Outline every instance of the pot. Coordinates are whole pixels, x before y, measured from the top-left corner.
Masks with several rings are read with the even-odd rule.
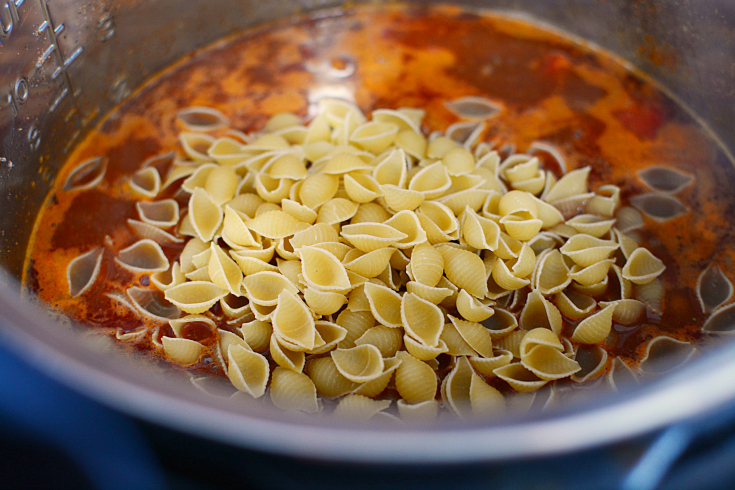
[[[262,457],[274,465],[289,465],[304,474],[322,473],[318,483],[340,485],[348,467],[371,473],[376,467],[389,468],[380,478],[430,483],[438,473],[451,480],[463,468],[469,485],[480,484],[485,475],[496,474],[499,482],[529,481],[514,473],[526,462],[548,468],[561,458],[594,458],[603,449],[635,443],[653,447],[642,460],[626,466],[629,488],[652,488],[692,440],[729,422],[735,399],[735,344],[724,342],[681,369],[616,395],[602,394],[556,410],[483,422],[445,422],[415,428],[346,424],[335,420],[309,419],[269,411],[257,404],[238,404],[194,390],[186,377],[164,372],[117,353],[111,345],[84,336],[76,327],[53,317],[41,306],[22,299],[19,284],[25,252],[36,216],[68,151],[110,111],[154,74],[198,48],[252,26],[293,15],[339,7],[339,3],[319,0],[272,2],[222,0],[214,10],[206,1],[114,1],[104,2],[5,0],[1,6],[0,83],[4,103],[0,117],[2,156],[0,160],[0,195],[5,196],[0,221],[1,276],[0,295],[1,337],[4,345],[38,370],[78,392],[141,422],[147,431],[183,439],[196,447],[217,442],[232,451],[257,451],[250,464],[257,467]],[[735,9],[726,1],[668,3],[664,1],[609,2],[508,0],[455,2],[471,7],[488,8],[558,28],[599,45],[652,76],[719,137],[726,155],[735,147],[735,117],[731,111],[735,73],[732,62],[735,45]],[[657,446],[668,451],[663,459],[655,460]],[[658,475],[648,465],[661,467]],[[284,478],[280,485],[296,484]],[[335,472],[326,478],[324,468]]]

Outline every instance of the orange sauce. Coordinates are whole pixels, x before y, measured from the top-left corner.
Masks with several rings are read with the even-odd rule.
[[[704,318],[694,293],[698,275],[713,260],[728,272],[735,256],[734,227],[729,224],[735,212],[735,173],[730,162],[693,118],[642,74],[632,72],[612,56],[526,22],[445,7],[434,8],[373,6],[345,10],[342,14],[267,26],[192,55],[163,73],[115,110],[72,152],[37,222],[35,240],[29,249],[26,281],[48,304],[108,335],[156,323],[133,314],[104,293],[123,293],[130,285],[149,286],[148,275],[128,273],[113,262],[116,252],[138,240],[126,225],[126,219],[137,217],[127,178],[148,158],[172,149],[184,156],[176,136],[183,129],[176,120],[177,111],[190,106],[211,106],[231,117],[233,127],[246,132],[261,129],[270,116],[287,110],[308,117],[310,104],[324,96],[350,97],[367,113],[376,108],[419,107],[426,110],[424,131],[444,130],[458,120],[443,103],[467,95],[481,95],[503,103],[505,110],[489,122],[482,140],[516,144],[516,151],[524,152],[534,140],[554,144],[566,158],[570,169],[591,165],[590,188],[610,183],[622,187],[624,200],[648,190],[635,173],[651,165],[667,165],[696,176],[696,181],[677,196],[692,212],[662,224],[647,218],[642,243],[665,262],[666,306],[662,317],[650,315],[632,328],[615,325],[606,345],[612,357],[619,355],[632,366],[640,359],[645,341],[660,333],[691,342],[699,339]],[[101,244],[105,247],[103,278],[80,298],[69,298],[66,271],[69,260]],[[100,155],[109,157],[109,167],[101,186],[78,194],[60,190],[70,171],[81,162]],[[214,337],[199,324],[186,333],[209,347]],[[147,337],[136,348],[163,356]],[[218,371],[210,356],[192,368]],[[163,248],[171,261],[180,254],[180,246]],[[160,335],[172,335],[169,325],[161,324]]]

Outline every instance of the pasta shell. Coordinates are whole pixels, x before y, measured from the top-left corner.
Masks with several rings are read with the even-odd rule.
[[[188,215],[190,220],[197,235],[202,241],[207,242],[211,241],[215,233],[219,228],[223,220],[223,213],[220,207],[204,189],[199,187],[194,190],[189,202]]]
[[[344,295],[340,293],[320,291],[319,289],[307,288],[304,291],[304,299],[307,305],[318,315],[330,315],[337,312],[343,305],[347,303],[347,299]]]
[[[616,215],[616,228],[623,233],[627,233],[634,230],[642,228],[644,225],[644,220],[642,214],[637,209],[625,206],[619,209]]]
[[[664,306],[665,294],[665,289],[660,279],[657,278],[646,284],[635,284],[633,290],[633,296],[644,303],[655,313],[662,314]]]
[[[131,300],[132,306],[146,317],[161,321],[167,321],[174,318],[179,318],[181,311],[175,306],[168,302],[160,291],[136,287],[132,287],[126,290],[127,297]]]
[[[246,222],[247,227],[253,231],[264,237],[275,239],[284,238],[306,229],[310,227],[308,224],[299,221],[289,214],[279,210],[267,211]]]
[[[412,356],[421,361],[430,361],[434,359],[440,354],[447,353],[449,349],[442,339],[439,340],[436,346],[432,347],[426,345],[404,334],[403,341],[406,349]]]
[[[649,187],[653,190],[672,194],[676,194],[691,184],[694,180],[693,176],[677,169],[665,166],[650,166],[638,172],[639,178]]]
[[[620,203],[620,187],[613,185],[605,185],[599,187],[596,191],[596,195],[591,198],[588,202],[585,211],[588,213],[608,218],[613,217]]]
[[[305,372],[312,380],[316,388],[318,395],[324,398],[333,399],[347,394],[359,387],[359,384],[351,381],[343,376],[338,370],[332,357],[312,358],[306,363]]]
[[[166,245],[182,243],[184,240],[173,235],[159,228],[148,223],[131,219],[127,219],[127,224],[139,238],[150,239],[162,245]]]
[[[212,242],[210,247],[211,252],[208,267],[208,273],[213,283],[223,289],[227,289],[231,294],[240,295],[240,284],[243,279],[243,274],[238,264],[229,257],[219,246]]]
[[[615,304],[615,309],[613,315],[613,321],[623,325],[631,325],[640,319],[646,308],[646,304],[634,299],[621,299],[610,303],[600,302],[600,306],[604,307],[610,304]]]
[[[463,418],[468,417],[472,415],[472,407],[470,399],[470,386],[474,372],[466,357],[462,356],[457,359],[456,365],[444,379],[441,388],[442,397],[454,413]]]
[[[299,255],[301,259],[302,267],[302,272],[304,279],[308,285],[321,291],[330,292],[344,292],[351,289],[351,284],[345,268],[337,257],[322,249],[310,246],[305,246],[299,249]]]
[[[253,351],[260,352],[264,352],[269,347],[272,334],[272,327],[270,323],[256,319],[250,322],[243,323],[238,330]]]
[[[436,375],[429,365],[424,362],[417,359],[410,354],[404,351],[400,351],[397,355],[398,359],[402,361],[396,370],[395,375],[395,381],[396,389],[404,401],[410,404],[415,404],[435,399],[438,385],[438,381]]]
[[[587,267],[607,258],[611,253],[617,249],[619,245],[613,241],[599,239],[583,234],[579,234],[571,237],[560,249],[563,254],[571,259],[578,265],[582,267]]]
[[[394,328],[399,328],[403,326],[401,310],[402,306],[402,299],[400,295],[389,288],[368,282],[364,286],[364,290],[370,305],[371,312],[376,320],[387,327]]]
[[[590,297],[572,290],[565,290],[558,294],[556,298],[558,308],[565,317],[574,320],[578,320],[587,316],[594,310],[597,304],[595,300]]]
[[[282,367],[296,372],[300,372],[304,369],[305,363],[305,353],[302,351],[297,351],[291,350],[285,347],[276,335],[271,335],[269,343],[269,352],[271,357],[275,363]]]
[[[703,325],[702,331],[706,333],[720,335],[732,335],[735,331],[735,302],[716,309]]]
[[[393,245],[397,248],[402,249],[411,248],[427,241],[427,236],[421,225],[420,221],[414,212],[406,210],[398,212],[388,220],[383,223],[392,227],[402,233],[407,234],[406,238],[402,239]]]
[[[161,228],[168,228],[176,225],[179,219],[179,207],[177,202],[173,199],[166,199],[158,201],[142,201],[136,203],[136,208],[142,221]]]
[[[543,380],[539,378],[532,372],[528,370],[520,363],[512,363],[495,369],[494,373],[509,384],[514,391],[521,393],[527,393],[535,391],[541,388],[548,383],[548,380]]]
[[[94,157],[79,164],[75,168],[69,175],[63,187],[63,191],[70,192],[79,191],[93,188],[97,186],[104,178],[107,168],[108,161],[107,157]]]
[[[610,370],[607,379],[614,391],[619,391],[623,388],[639,383],[638,376],[627,364],[622,361],[620,357],[617,357],[612,361]]]
[[[494,369],[508,365],[513,361],[513,355],[511,352],[502,350],[497,350],[492,357],[483,357],[473,356],[468,358],[474,369],[484,376],[489,377],[495,377]]]
[[[443,195],[452,184],[451,179],[444,164],[439,161],[425,167],[416,173],[411,179],[408,186],[408,190],[421,193],[426,200],[435,199]]]
[[[591,167],[587,167],[576,169],[567,173],[546,193],[541,197],[545,201],[551,203],[587,192],[587,182]]]
[[[345,338],[337,344],[341,348],[349,348],[354,347],[357,339],[361,337],[364,333],[375,325],[375,320],[370,311],[351,311],[347,309],[341,312],[336,319],[336,323],[347,331]]]
[[[245,297],[229,294],[220,300],[220,305],[225,316],[232,318],[241,318],[250,313],[249,300]]]
[[[648,343],[646,349],[646,353],[640,364],[639,368],[643,373],[650,374],[663,374],[671,371],[681,366],[690,360],[697,350],[688,342],[681,341],[665,336],[657,336]]]
[[[240,268],[245,277],[247,276],[261,272],[279,272],[278,268],[259,258],[251,256],[246,253],[249,251],[231,251],[230,254]]]
[[[149,239],[143,239],[124,249],[120,250],[119,255],[115,260],[118,264],[131,271],[136,272],[162,272],[168,270],[170,264],[159,244]]]
[[[536,270],[533,277],[533,282],[534,286],[542,295],[549,295],[561,292],[570,283],[572,279],[569,275],[569,269],[566,264],[562,255],[558,250],[555,249],[543,254],[538,258]]]
[[[386,150],[394,141],[400,127],[395,124],[372,121],[361,125],[353,131],[349,138],[349,141],[359,147],[375,154],[379,154]]]
[[[507,310],[495,307],[495,314],[491,317],[483,321],[482,325],[489,330],[490,335],[493,339],[497,339],[506,336],[518,327],[518,322],[515,316]]]
[[[458,332],[471,348],[483,357],[493,357],[492,338],[488,329],[479,323],[459,319],[449,315],[450,320]]]
[[[344,176],[344,184],[346,193],[353,202],[358,203],[367,203],[376,199],[382,195],[379,183],[371,176],[356,173],[354,174],[348,174]]]
[[[460,118],[474,120],[482,120],[491,118],[499,114],[502,109],[502,105],[487,98],[476,96],[467,96],[447,102],[443,105]]]
[[[348,220],[355,214],[358,208],[358,203],[353,202],[348,199],[340,198],[333,198],[320,207],[318,214],[317,223],[322,223],[330,225],[338,224]]]
[[[561,335],[562,325],[562,319],[561,314],[558,309],[537,290],[533,290],[529,295],[521,313],[519,322],[522,329],[527,330],[532,330],[538,328],[547,328],[556,334],[557,337]]]
[[[605,340],[610,332],[612,327],[612,316],[616,306],[612,304],[607,306],[598,312],[588,317],[580,322],[575,329],[572,335],[573,341],[585,344],[596,344]]]
[[[103,248],[97,247],[73,259],[67,267],[67,280],[69,287],[69,293],[73,298],[81,295],[88,291],[98,278],[101,266],[103,255]]]
[[[575,373],[581,370],[581,366],[574,360],[570,359],[559,350],[551,346],[545,345],[534,345],[522,358],[522,365],[541,379],[550,380],[555,380],[570,376]]]
[[[345,419],[360,420],[366,421],[370,419],[378,413],[390,406],[390,400],[374,400],[366,396],[355,394],[350,394],[341,399],[333,412],[334,417]]]
[[[569,272],[568,277],[584,286],[591,286],[600,282],[607,276],[608,272],[615,261],[612,259],[606,259],[587,267],[583,268],[575,264]]]
[[[285,276],[276,272],[265,271],[246,276],[242,281],[242,286],[247,296],[252,302],[267,306],[274,306],[278,304],[280,293],[285,290],[293,294],[297,294],[298,290]]]
[[[620,245],[620,251],[625,259],[627,261],[631,254],[638,248],[638,243],[630,237],[617,229],[613,229],[614,234],[617,241]]]
[[[423,299],[412,293],[405,293],[402,298],[400,308],[400,315],[403,327],[410,336],[419,342],[429,347],[437,347],[441,333],[444,326],[444,318],[440,309],[435,305],[428,301]]]
[[[348,349],[337,349],[331,352],[331,356],[338,371],[346,378],[356,383],[363,383],[372,380],[382,374],[384,367],[383,358],[378,348],[369,344],[364,344]]]
[[[475,249],[496,251],[498,247],[501,231],[499,226],[496,222],[484,217],[477,215],[470,207],[466,207],[462,215],[461,220],[462,236],[466,243]]]
[[[164,351],[169,358],[174,362],[181,365],[190,365],[196,363],[199,358],[203,353],[206,348],[201,344],[191,340],[178,338],[162,337],[162,342]]]
[[[277,305],[272,317],[272,324],[275,336],[294,345],[297,349],[307,351],[315,347],[316,332],[314,320],[308,307],[293,293],[287,289],[279,292]]]
[[[388,225],[380,223],[361,223],[343,226],[340,234],[348,241],[357,248],[364,252],[368,253],[378,249],[394,245],[408,236],[404,233],[399,231]]]
[[[320,406],[317,396],[316,387],[310,378],[305,374],[281,367],[276,367],[271,376],[270,393],[270,399],[275,406],[283,410],[290,411],[302,411],[308,413],[316,413],[320,410]]]
[[[591,346],[580,345],[576,350],[574,357],[575,361],[580,365],[581,369],[571,376],[575,382],[581,383],[601,376],[604,372],[607,365],[608,354],[605,349],[597,345]]]
[[[312,209],[316,209],[334,197],[339,187],[339,177],[335,175],[331,175],[319,173],[310,176],[304,180],[299,189],[298,196],[302,204]]]
[[[520,289],[530,284],[530,280],[517,277],[513,274],[506,263],[502,260],[496,260],[492,269],[492,277],[497,285],[506,290],[515,290]]]
[[[570,226],[575,229],[578,233],[583,233],[594,237],[599,238],[607,234],[615,223],[615,220],[610,219],[606,220],[594,215],[588,214],[580,214],[566,221],[566,225]]]
[[[170,288],[165,291],[165,299],[172,303],[185,312],[191,314],[197,314],[207,310],[215,304],[219,300],[227,295],[228,291],[210,282],[200,281],[191,281]]]
[[[485,297],[488,291],[484,265],[481,258],[471,252],[450,246],[442,245],[436,249],[442,254],[444,261],[444,268],[447,279],[459,288],[464,289],[469,293],[479,298]]]
[[[206,132],[227,127],[230,123],[228,118],[221,112],[216,109],[209,107],[195,106],[180,110],[177,114],[177,120],[181,122],[187,130]]]
[[[622,270],[622,276],[627,279],[636,284],[647,284],[661,274],[666,269],[662,261],[654,256],[647,248],[639,247],[632,252],[625,265]]]
[[[437,285],[443,274],[444,266],[444,260],[441,253],[428,243],[420,243],[413,248],[411,258],[411,270],[415,280],[427,286],[433,287]]]
[[[723,273],[719,267],[712,261],[707,267],[698,277],[696,291],[699,302],[704,313],[710,313],[718,308],[732,297],[733,291],[733,286],[731,282]]]
[[[438,283],[437,287],[430,287],[416,281],[409,281],[406,286],[408,292],[416,295],[421,298],[434,304],[438,305],[452,296],[454,293],[452,289],[441,287]]]
[[[355,345],[372,345],[378,348],[383,358],[393,357],[402,345],[402,334],[400,329],[390,328],[381,325],[367,329],[359,338],[355,340]]]
[[[405,189],[389,184],[384,185],[380,185],[380,191],[387,206],[394,211],[414,210],[418,207],[425,201],[425,197],[420,191]]]
[[[450,209],[454,215],[458,215],[468,206],[475,211],[479,211],[483,206],[487,198],[493,191],[486,189],[469,189],[442,196],[437,202],[446,206]]]
[[[169,270],[155,273],[150,276],[152,282],[159,290],[164,291],[169,288],[181,284],[186,281],[186,278],[181,271],[181,265],[176,261]]]
[[[375,277],[385,270],[389,263],[391,258],[396,249],[387,248],[378,249],[366,254],[361,254],[348,262],[344,263],[345,268],[367,278]]]
[[[402,420],[412,423],[426,423],[434,421],[437,417],[439,410],[439,403],[435,400],[429,400],[414,404],[409,403],[404,400],[398,400],[397,403],[399,414]]]
[[[455,141],[463,146],[463,149],[470,149],[476,145],[480,137],[486,128],[486,124],[481,122],[459,122],[451,125],[446,129],[445,136]]]
[[[240,345],[231,345],[228,350],[228,376],[233,385],[239,390],[250,395],[254,398],[259,398],[264,395],[269,378],[270,372],[267,359],[262,355],[248,350]]]
[[[490,307],[481,303],[475,298],[470,295],[464,290],[460,290],[457,297],[456,305],[458,313],[466,320],[473,322],[481,322],[489,318],[494,314],[494,310]]]
[[[665,222],[688,213],[689,209],[677,199],[667,194],[654,192],[650,193],[637,195],[630,198],[630,204],[647,216],[658,222]]]

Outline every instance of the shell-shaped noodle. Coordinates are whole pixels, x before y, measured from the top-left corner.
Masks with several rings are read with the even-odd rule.
[[[239,319],[250,313],[251,310],[249,305],[249,301],[246,297],[229,294],[220,300],[220,306],[223,312],[226,317]]]
[[[140,342],[145,338],[148,333],[148,328],[144,327],[128,332],[124,332],[126,331],[119,327],[117,328],[115,337],[118,340],[131,343],[136,344]]]
[[[331,356],[338,371],[345,377],[351,381],[358,383],[363,383],[372,380],[382,374],[384,367],[383,359],[380,350],[375,346],[368,344],[362,344],[352,348],[346,349],[337,349],[331,352]]]
[[[304,291],[304,299],[308,306],[318,315],[330,315],[337,312],[343,305],[347,303],[347,299],[342,293],[327,292],[312,288],[306,288]]]
[[[359,204],[343,198],[333,198],[321,206],[318,213],[317,223],[322,223],[330,225],[337,224],[350,219],[357,211]]]
[[[231,200],[235,195],[239,182],[238,177],[234,169],[229,166],[218,166],[209,173],[204,184],[204,188],[217,205],[221,205]]]
[[[355,345],[372,345],[378,348],[383,358],[393,357],[402,345],[402,333],[400,329],[390,328],[380,325],[367,329],[365,333],[355,340]]]
[[[354,259],[344,263],[345,268],[367,278],[375,277],[385,270],[389,263],[391,258],[396,249],[386,247],[384,248],[375,250],[366,254],[359,253]]]
[[[498,203],[498,212],[500,216],[505,216],[513,214],[517,214],[525,216],[528,218],[538,218],[538,209],[536,201],[532,195],[526,192],[514,190],[507,193],[501,197]]]
[[[442,397],[451,409],[460,417],[468,417],[472,415],[472,407],[470,399],[470,384],[474,373],[470,364],[466,357],[462,356],[457,359],[455,367],[450,372],[444,379],[441,386],[441,391]]]
[[[132,287],[126,290],[126,295],[131,301],[133,307],[139,312],[145,316],[156,320],[165,321],[180,317],[181,311],[176,306],[166,301],[162,293],[153,289],[145,289],[137,287]]]
[[[552,380],[559,379],[570,376],[575,373],[581,370],[581,366],[574,360],[570,359],[559,350],[551,346],[545,345],[534,345],[522,358],[521,362],[523,366],[541,379]]]
[[[401,300],[400,311],[401,321],[408,335],[424,345],[431,347],[437,347],[441,333],[444,326],[444,317],[440,309],[434,304],[412,293],[405,293]]]
[[[444,261],[444,268],[447,279],[459,288],[464,290],[476,297],[483,298],[487,294],[488,290],[485,273],[485,268],[482,259],[475,254],[471,252],[450,246],[443,245],[436,248],[442,254]]]
[[[379,154],[386,150],[394,141],[399,129],[398,125],[391,123],[372,121],[361,125],[355,129],[349,137],[349,141],[359,147],[375,154]]]
[[[548,383],[548,380],[543,380],[539,378],[532,372],[528,370],[520,363],[512,363],[495,369],[494,372],[497,376],[507,382],[516,392],[523,393],[529,393],[538,390]]]
[[[282,367],[296,372],[300,372],[304,369],[305,363],[305,353],[302,351],[295,351],[285,347],[275,334],[270,336],[269,349],[270,356],[275,363]],[[292,344],[288,344],[289,348]]]
[[[134,272],[160,272],[168,270],[170,264],[159,244],[152,240],[148,239],[142,239],[120,251],[115,261],[125,268]]]
[[[136,202],[136,208],[142,221],[149,224],[162,228],[168,228],[177,224],[179,219],[179,207],[177,202],[173,199],[163,199],[165,200],[151,202],[147,201]]]
[[[397,406],[399,414],[402,420],[411,423],[426,423],[434,421],[437,417],[439,410],[439,403],[435,400],[428,400],[415,404],[411,404],[402,399],[397,401]]]
[[[596,298],[600,296],[606,292],[608,288],[609,282],[609,274],[601,282],[594,284],[590,286],[585,286],[580,284],[576,282],[571,282],[571,287],[576,291],[582,294],[590,296]]]
[[[358,223],[343,226],[340,234],[348,241],[357,248],[364,252],[368,253],[381,248],[394,245],[409,236],[405,233],[401,232],[390,226],[382,223]]]
[[[416,120],[399,110],[385,109],[377,109],[372,112],[372,120],[384,123],[391,123],[397,125],[401,131],[411,130],[416,133],[420,133],[420,127]]]
[[[332,357],[328,356],[327,357],[313,358],[306,363],[305,372],[312,380],[319,396],[331,399],[345,395],[355,390],[360,385],[344,377],[338,370]]]
[[[179,141],[184,151],[189,158],[196,162],[208,162],[213,160],[207,153],[210,148],[215,142],[215,138],[212,136],[207,134],[194,132],[181,132],[179,135]]]
[[[663,374],[671,371],[679,367],[689,361],[691,357],[695,354],[696,350],[690,343],[681,341],[665,336],[657,336],[649,342],[646,348],[646,353],[638,368],[644,373],[649,374]]]
[[[321,170],[323,173],[328,174],[340,175],[355,171],[373,170],[373,167],[365,162],[357,156],[351,153],[341,152],[335,151]]]
[[[523,245],[523,243],[516,239],[511,237],[505,233],[501,232],[497,250],[496,249],[495,254],[499,259],[508,260],[518,257]]]
[[[366,396],[358,394],[350,394],[341,399],[332,414],[337,418],[366,421],[370,419],[378,413],[390,406],[391,400],[374,400]]]
[[[383,206],[376,203],[365,203],[360,205],[355,215],[350,221],[350,224],[356,224],[370,222],[381,223],[388,219],[390,215]]]
[[[407,351],[415,358],[422,361],[431,361],[441,354],[446,353],[450,350],[444,341],[440,339],[437,345],[433,347],[428,346],[404,334],[403,339],[403,343]]]
[[[396,357],[402,361],[396,370],[395,375],[395,385],[399,394],[406,403],[415,404],[435,399],[438,383],[436,375],[431,367],[424,362],[417,359],[407,352],[401,350]]]
[[[468,206],[475,211],[479,211],[482,207],[487,198],[493,191],[486,189],[469,189],[445,195],[440,198],[438,202],[445,205],[452,211],[454,215],[458,215]]]
[[[647,284],[660,275],[666,269],[662,261],[656,257],[644,247],[639,247],[632,252],[625,265],[622,270],[622,276],[627,279],[636,284]]]
[[[484,327],[487,328],[492,338],[495,339],[506,336],[518,327],[518,322],[515,316],[507,310],[495,307],[495,314],[491,317],[481,322]]]
[[[298,294],[298,289],[283,275],[276,272],[265,271],[246,276],[242,281],[242,286],[247,296],[252,302],[267,306],[275,306],[282,291],[286,290],[294,294]]]
[[[610,332],[612,327],[612,317],[616,306],[612,304],[607,306],[598,312],[586,318],[579,323],[572,334],[573,341],[585,344],[596,344],[605,340]]]
[[[691,184],[694,180],[694,176],[676,169],[666,166],[650,166],[638,172],[639,178],[649,187],[653,190],[672,194],[676,194]]]
[[[558,308],[565,317],[573,320],[577,320],[586,317],[593,311],[597,304],[594,299],[588,296],[572,290],[565,290],[558,294],[556,298]]]
[[[408,292],[416,295],[425,300],[437,305],[440,304],[448,298],[455,294],[453,290],[448,288],[443,287],[439,284],[435,287],[430,287],[416,281],[409,281],[406,286]]]
[[[256,319],[250,322],[243,323],[238,330],[251,349],[257,352],[263,352],[269,347],[272,334],[272,327],[270,323]]]
[[[574,355],[574,360],[578,363],[581,369],[571,376],[575,382],[582,383],[588,380],[596,378],[600,376],[604,373],[607,363],[608,355],[605,349],[596,345],[591,346],[579,345]]]
[[[239,390],[250,395],[254,398],[258,398],[264,395],[268,381],[270,373],[268,362],[264,356],[255,352],[251,351],[240,345],[231,345],[228,350],[228,376],[233,385]]]
[[[409,190],[421,193],[426,200],[436,199],[445,193],[447,189],[451,186],[452,182],[445,166],[440,160],[426,167],[416,173],[411,179],[408,186]],[[469,171],[474,167],[470,166]]]
[[[623,325],[631,325],[637,321],[638,321],[645,311],[646,305],[640,301],[633,299],[620,299],[611,303],[616,305],[613,315],[613,321]],[[600,307],[605,307],[608,303],[604,302],[600,302]]]
[[[344,328],[347,332],[345,338],[337,344],[341,348],[350,348],[356,346],[355,341],[365,333],[369,329],[375,325],[375,320],[370,311],[351,311],[347,308],[339,314],[336,320],[336,324]]]
[[[316,331],[314,320],[308,307],[293,293],[289,289],[285,289],[279,293],[277,305],[272,317],[272,324],[274,331],[274,335],[296,346],[295,350],[312,350],[315,346]]]
[[[455,141],[467,149],[474,147],[477,143],[480,137],[486,128],[486,124],[481,122],[458,122],[450,125],[445,132],[445,136]]]
[[[267,271],[272,272],[278,272],[279,270],[277,267],[259,258],[250,255],[248,250],[233,251],[230,254],[240,268],[244,275],[247,276],[261,272]]]
[[[667,194],[654,192],[633,196],[630,200],[631,205],[647,216],[658,222],[665,222],[688,213],[689,209],[677,199]]]
[[[625,259],[627,261],[631,255],[639,246],[637,242],[633,239],[619,230],[617,229],[613,229],[614,235],[616,240],[620,245],[620,251]]]
[[[436,286],[443,275],[444,267],[444,260],[442,254],[431,245],[427,243],[420,243],[413,248],[412,252],[410,265],[414,280],[430,287]]]
[[[571,281],[569,274],[569,269],[566,264],[562,255],[558,250],[555,249],[541,255],[537,261],[537,267],[533,277],[533,285],[541,294],[546,295],[555,294],[562,291]]]
[[[301,203],[310,208],[315,209],[322,205],[334,197],[339,187],[339,176],[319,173],[310,176],[305,179],[299,188],[298,195]]]
[[[461,217],[461,222],[462,236],[465,242],[472,247],[480,250],[484,249],[494,251],[498,249],[501,231],[499,225],[494,221],[479,215],[469,207],[466,207]]]
[[[405,184],[407,169],[407,162],[405,152],[401,149],[397,149],[392,151],[384,158],[375,165],[372,176],[379,185],[390,185],[401,189]]]
[[[473,372],[471,377],[469,393],[472,412],[475,417],[486,417],[505,412],[506,408],[505,398],[500,391],[486,383],[482,377]]]
[[[182,272],[180,264],[176,261],[169,270],[155,273],[150,276],[152,282],[159,290],[164,291],[169,288],[185,282],[186,278]]]
[[[460,290],[457,297],[456,304],[458,313],[466,320],[473,322],[481,322],[487,319],[493,315],[494,311],[491,307],[481,303],[479,301],[464,290]]]
[[[546,193],[541,197],[545,201],[551,203],[573,196],[583,194],[587,192],[587,180],[591,169],[588,165],[587,167],[576,169],[567,173]]]
[[[715,310],[730,299],[733,294],[733,286],[731,282],[723,273],[719,267],[712,262],[707,267],[698,278],[696,290],[698,299],[704,313],[709,313]]]
[[[315,413],[320,410],[320,406],[317,396],[316,387],[310,378],[305,374],[281,367],[276,367],[271,376],[270,393],[270,399],[275,406],[283,410],[290,411],[302,411],[308,413]]]
[[[512,361],[514,356],[511,352],[502,350],[495,350],[493,356],[485,358],[476,356],[469,357],[469,360],[473,367],[482,375],[488,377],[492,377],[496,376],[494,372],[495,369],[510,364]]]
[[[477,120],[483,120],[491,118],[499,114],[502,109],[502,105],[489,99],[478,96],[467,96],[450,101],[444,103],[445,107],[459,117],[464,119]]]
[[[613,185],[605,185],[599,187],[596,191],[596,195],[591,198],[588,202],[585,211],[591,214],[601,216],[606,218],[610,218],[614,216],[620,202],[620,187]]]
[[[600,282],[606,277],[610,268],[615,263],[614,259],[606,259],[589,266],[583,268],[575,264],[569,272],[569,277],[578,283],[584,286],[591,286]]]
[[[704,333],[723,335],[731,335],[735,334],[735,302],[716,309],[703,325],[702,330]]]
[[[202,241],[207,242],[211,241],[215,233],[219,228],[223,220],[223,212],[221,208],[203,188],[197,187],[193,192],[188,204],[189,217],[197,235]]]
[[[162,342],[165,353],[175,363],[183,365],[190,365],[195,363],[206,349],[202,344],[191,340],[178,338],[162,337]]]
[[[243,278],[243,274],[238,264],[229,257],[219,246],[212,242],[210,249],[211,251],[208,266],[208,272],[212,282],[221,288],[229,290],[229,292],[236,295],[240,295],[240,284]]]
[[[344,184],[346,193],[351,200],[356,203],[367,203],[383,195],[379,184],[372,176],[356,173],[353,175],[349,174],[344,176]]]
[[[258,215],[253,219],[246,222],[247,227],[253,231],[264,237],[275,239],[284,238],[306,229],[310,227],[308,224],[299,221],[289,214],[279,210],[271,210]]]
[[[562,323],[562,319],[561,314],[558,309],[537,290],[533,290],[528,296],[520,316],[519,323],[521,328],[525,330],[532,330],[538,328],[546,328],[552,331],[557,336],[561,335]]]
[[[493,357],[492,338],[488,329],[483,325],[477,322],[467,321],[449,315],[450,320],[460,335],[471,348],[483,357]]]
[[[180,110],[177,114],[177,120],[181,122],[185,128],[191,131],[197,131],[206,132],[228,127],[230,123],[229,119],[220,111],[211,107],[199,106],[194,106]]]
[[[298,252],[301,259],[302,267],[302,272],[304,279],[308,285],[322,291],[337,292],[343,292],[351,289],[351,284],[344,265],[340,262],[338,258],[325,250],[311,246],[303,246]]]
[[[540,255],[545,251],[554,249],[563,243],[563,239],[554,233],[550,232],[540,232],[540,233],[527,242],[527,243],[538,257],[540,260]]]
[[[635,208],[626,206],[619,209],[616,215],[616,228],[624,233],[644,227],[644,220],[642,214]]]
[[[222,298],[228,294],[228,291],[210,282],[202,281],[191,281],[170,288],[165,291],[165,298],[185,312],[191,314],[197,314],[207,310]]]
[[[131,219],[127,219],[127,224],[139,238],[150,239],[162,245],[171,244],[182,243],[184,240],[173,235],[159,228],[148,223]]]
[[[69,287],[69,294],[73,297],[79,296],[86,292],[96,281],[100,272],[103,255],[103,248],[97,247],[73,259],[67,267],[67,280]]]
[[[663,308],[665,296],[665,289],[661,280],[657,278],[646,284],[635,284],[633,290],[633,296],[647,305],[655,313],[660,314],[663,312]]]
[[[570,258],[578,265],[583,267],[587,267],[607,258],[607,257],[620,246],[616,242],[609,240],[604,240],[592,237],[588,235],[580,234],[571,237],[560,249],[563,254]]]
[[[617,357],[612,361],[610,370],[607,379],[612,388],[616,391],[620,391],[620,389],[639,383],[638,376],[626,363],[622,361],[620,357]]]
[[[107,157],[94,157],[79,164],[69,175],[63,187],[64,191],[69,192],[90,189],[98,185],[104,178],[107,168],[108,161]]]
[[[318,337],[322,339],[323,344],[309,351],[309,354],[322,354],[332,350],[345,339],[348,332],[344,327],[332,322],[321,320],[317,320],[315,323],[315,327]]]
[[[393,227],[400,232],[406,234],[406,238],[400,240],[393,245],[397,248],[401,249],[410,248],[427,241],[427,236],[421,225],[420,221],[415,213],[411,211],[405,210],[397,213],[383,224]]]
[[[530,284],[530,280],[522,278],[516,277],[503,260],[496,260],[492,269],[492,277],[497,285],[506,290],[515,290],[520,289]]]
[[[395,211],[410,210],[414,210],[418,207],[425,201],[425,197],[420,191],[405,189],[389,184],[380,185],[379,189],[382,194],[386,204],[389,208]]]
[[[588,214],[580,214],[566,221],[566,225],[573,227],[577,232],[586,234],[594,237],[599,238],[607,234],[615,223],[615,220],[610,219],[606,220],[594,215]]]

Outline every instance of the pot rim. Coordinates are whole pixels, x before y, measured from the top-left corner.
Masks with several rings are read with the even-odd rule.
[[[578,407],[567,407],[544,414],[516,416],[488,422],[446,422],[406,428],[382,424],[348,424],[324,417],[312,420],[252,407],[242,413],[216,397],[181,389],[180,382],[173,382],[166,376],[151,376],[151,371],[130,361],[92,350],[75,334],[61,328],[36,306],[31,307],[7,281],[0,281],[0,340],[41,372],[75,391],[123,413],[167,428],[244,448],[299,458],[345,462],[395,464],[481,462],[558,455],[614,443],[646,434],[671,425],[713,416],[714,412],[735,400],[735,384],[725,381],[735,379],[735,344],[727,343],[670,374],[626,392],[587,401]]]

